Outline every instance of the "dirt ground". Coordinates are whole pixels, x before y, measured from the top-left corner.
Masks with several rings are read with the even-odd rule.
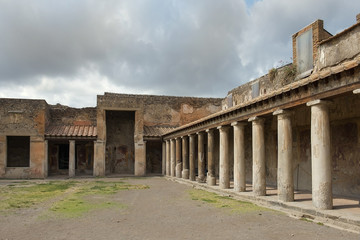
[[[160,177],[151,177],[147,178],[131,178],[123,180],[132,184],[147,184],[149,189],[135,189],[117,192],[113,197],[127,207],[121,208],[114,208],[98,209],[87,213],[80,217],[70,218],[56,218],[42,217],[54,200],[25,209],[20,209],[13,213],[0,215],[0,240],[35,239],[78,239],[202,239],[328,239],[360,239],[359,235],[297,219],[291,218],[280,212],[258,209],[241,213],[234,213],[225,208],[217,207],[212,204],[210,200],[203,201],[195,198],[190,194],[192,187],[170,181]],[[108,181],[118,181],[113,178]],[[83,181],[81,178],[75,181]]]

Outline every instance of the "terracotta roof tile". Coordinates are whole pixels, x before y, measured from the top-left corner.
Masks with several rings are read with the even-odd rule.
[[[48,127],[45,135],[48,137],[77,137],[92,138],[96,138],[97,136],[96,126],[90,125],[54,125]]]
[[[144,136],[151,137],[159,137],[175,129],[177,127],[173,127],[155,126],[144,126]]]

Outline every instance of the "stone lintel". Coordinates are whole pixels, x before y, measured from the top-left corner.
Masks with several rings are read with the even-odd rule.
[[[360,89],[356,89],[352,92],[355,94],[360,94]],[[360,15],[360,14],[359,13],[359,15]]]
[[[314,100],[306,103],[307,106],[311,106],[323,104],[328,105],[332,102],[327,100],[322,100],[318,99],[316,100]]]

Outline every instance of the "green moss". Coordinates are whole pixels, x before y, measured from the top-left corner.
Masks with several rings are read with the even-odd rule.
[[[203,190],[191,189],[189,192],[190,195],[192,200],[202,201],[210,204],[215,207],[220,208],[225,208],[229,210],[234,213],[244,213],[253,212],[266,211],[270,211],[272,210],[266,208],[255,205],[255,204],[243,201],[236,200],[227,196],[221,196],[214,193],[208,192]]]

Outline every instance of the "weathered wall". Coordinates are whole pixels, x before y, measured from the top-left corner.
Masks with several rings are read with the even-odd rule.
[[[127,111],[106,111],[106,137],[106,154],[105,165],[107,174],[112,173],[129,174],[133,174],[134,172],[135,159],[134,156],[135,151],[134,146],[134,133],[135,113]]]
[[[0,177],[19,178],[41,178],[46,176],[45,169],[45,158],[46,154],[45,149],[45,143],[44,138],[45,128],[48,123],[47,117],[48,115],[47,103],[43,100],[8,99],[0,99]],[[29,167],[18,167],[6,168],[6,162],[7,136],[30,136],[30,162]]]
[[[351,59],[360,53],[360,23],[355,24],[355,25],[341,33],[321,43],[319,49],[319,58],[317,64],[316,71],[320,70],[326,67],[333,66],[347,59]]]
[[[97,103],[97,129],[99,141],[106,141],[107,126],[106,111],[110,110],[119,111],[135,111],[134,137],[135,155],[135,164],[134,169],[135,175],[142,175],[146,174],[146,165],[145,146],[143,142],[143,125],[154,126],[179,126],[209,115],[218,111],[221,109],[221,99],[207,98],[177,97],[145,95],[132,95],[122,94],[106,93],[103,95],[99,95]],[[96,163],[104,160],[106,158],[100,154],[106,150],[98,152]],[[98,173],[96,169],[95,175]]]
[[[58,104],[56,105],[49,105],[49,121],[50,119],[52,125],[96,125],[96,121],[97,115],[96,108],[73,108],[66,106]]]

